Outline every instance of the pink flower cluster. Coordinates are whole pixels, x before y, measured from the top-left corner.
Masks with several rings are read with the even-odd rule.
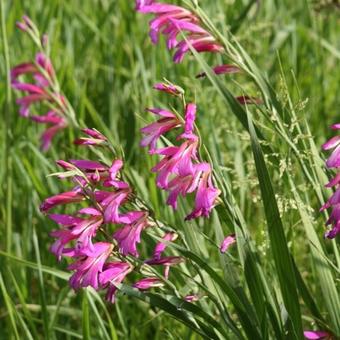
[[[172,112],[157,108],[147,110],[160,117],[157,121],[141,129],[141,132],[145,135],[140,144],[144,147],[148,146],[150,154],[162,155],[162,160],[151,170],[157,174],[157,186],[160,188],[169,192],[167,203],[175,209],[177,208],[177,200],[180,195],[183,197],[190,193],[196,192],[195,209],[185,218],[188,220],[202,216],[208,217],[216,202],[217,198],[220,194],[220,190],[213,185],[211,165],[205,162],[200,162],[198,155],[199,138],[194,132],[194,125],[196,117],[196,105],[192,103],[186,105],[184,122]],[[169,146],[162,148],[156,148],[157,141],[168,132],[181,127],[182,131],[178,136],[176,141],[181,141],[180,145]],[[162,90],[170,94],[173,92],[164,86]],[[162,88],[159,84],[154,87],[159,89]]]
[[[209,32],[200,26],[200,19],[188,10],[176,5],[160,3],[153,0],[136,0],[136,10],[141,13],[145,14],[150,13],[155,14],[155,18],[150,23],[150,34],[151,40],[154,44],[158,43],[160,34],[166,37],[168,49],[177,49],[173,59],[175,63],[179,63],[183,61],[185,55],[191,51],[191,47],[198,52],[222,52],[224,49]],[[241,69],[235,65],[229,64],[222,64],[212,68],[212,72],[218,75],[239,73]],[[258,98],[242,95],[234,98],[242,105],[262,104],[262,100]],[[177,88],[170,90],[169,85],[165,85],[169,93],[173,95],[179,95]],[[206,72],[201,72],[195,78],[202,78],[206,77]],[[186,37],[181,40],[177,38],[186,33]]]
[[[54,136],[61,130],[65,129],[68,124],[66,119],[68,106],[64,96],[60,93],[54,69],[50,59],[46,55],[43,51],[48,39],[46,34],[41,37],[36,27],[29,17],[23,16],[23,22],[17,22],[17,27],[24,32],[28,33],[34,41],[38,44],[41,51],[36,54],[35,60],[17,65],[11,71],[11,84],[13,89],[20,91],[25,94],[15,102],[20,106],[19,112],[21,116],[28,118],[39,124],[45,124],[47,127],[41,138],[41,146],[44,151],[48,149]],[[33,105],[44,105],[47,112],[42,115],[34,115]],[[20,81],[24,75],[26,81]]]
[[[58,224],[61,228],[51,232],[51,236],[56,239],[50,250],[59,260],[64,256],[76,260],[67,268],[75,272],[70,279],[70,285],[76,290],[82,287],[90,286],[97,290],[102,289],[107,289],[107,300],[114,302],[117,286],[133,269],[133,265],[127,261],[121,260],[128,255],[139,256],[137,245],[141,240],[141,234],[150,224],[148,210],[129,210],[127,206],[133,199],[133,194],[129,184],[122,180],[120,171],[123,166],[122,160],[114,160],[111,166],[89,160],[70,160],[69,162],[61,161],[56,162],[67,172],[59,174],[60,178],[71,178],[75,185],[70,191],[61,193],[48,198],[41,204],[40,209],[45,214],[57,206],[78,203],[88,203],[73,214],[49,214],[49,218]],[[181,257],[160,257],[166,247],[162,242],[156,246],[153,258],[144,262],[149,265],[165,265],[165,276],[168,277],[169,266],[183,262]],[[75,142],[84,145],[100,145],[107,141],[105,137],[96,130],[84,129],[88,137],[79,139]],[[145,289],[162,285],[161,281],[156,278],[145,278],[133,285],[139,289]],[[106,238],[106,242],[94,242],[99,231]],[[110,236],[104,228],[113,225],[119,226]],[[165,241],[175,241],[175,234],[166,234]],[[114,239],[116,246],[112,243]]]
[[[198,52],[219,52],[223,51],[223,48],[210,33],[200,26],[200,19],[188,10],[176,5],[166,4],[150,0],[136,0],[136,10],[141,13],[148,14],[154,14],[155,18],[150,23],[150,36],[151,40],[154,44],[158,43],[160,34],[165,35],[167,42],[167,47],[169,50],[176,49],[173,59],[175,63],[181,63],[185,55],[191,51],[190,46]],[[187,33],[185,39],[179,40],[178,37],[180,37],[185,33]]]
[[[329,188],[333,187],[335,188],[335,192],[323,206],[320,211],[330,208],[332,209],[330,217],[327,222],[327,225],[331,225],[332,229],[326,232],[325,236],[331,239],[335,238],[340,232],[340,135],[337,135],[326,142],[323,146],[323,150],[333,150],[330,157],[326,160],[326,166],[330,169],[335,169],[337,173],[333,179],[325,186]],[[332,125],[332,129],[336,130],[340,130],[340,123]]]
[[[44,151],[48,149],[54,136],[61,130],[67,127],[67,121],[65,115],[66,104],[63,96],[59,93],[53,92],[52,85],[55,81],[55,73],[51,61],[41,51],[36,55],[35,62],[30,62],[19,64],[11,70],[11,84],[14,89],[26,94],[15,102],[20,106],[19,112],[21,116],[29,118],[34,121],[41,124],[46,124],[47,128],[41,137],[41,146]],[[49,111],[43,115],[32,115],[31,108],[33,104],[45,104]],[[24,75],[31,78],[31,82],[23,82],[18,79]]]

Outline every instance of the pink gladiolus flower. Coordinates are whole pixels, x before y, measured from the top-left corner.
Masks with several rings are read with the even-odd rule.
[[[161,265],[165,267],[164,276],[167,280],[169,276],[169,271],[171,266],[176,265],[185,261],[184,260],[182,257],[178,256],[167,256],[169,257],[157,258],[153,258],[145,261],[146,264],[153,266],[157,266]]]
[[[184,90],[178,86],[177,86],[170,84],[162,83],[158,83],[153,86],[153,89],[175,96],[179,96],[183,94],[184,94]]]
[[[158,121],[147,126],[141,129],[141,131],[145,136],[140,143],[142,147],[150,146],[150,153],[156,153],[156,144],[159,138],[167,132],[181,125],[181,123],[177,117],[172,112],[160,109],[148,109],[146,110],[162,117]]]
[[[120,252],[124,255],[130,254],[136,257],[139,257],[139,254],[137,250],[137,243],[140,243],[141,232],[149,225],[147,220],[148,214],[144,212],[139,211],[133,212],[129,214],[128,218],[131,222],[114,232],[113,237],[117,242],[119,247]]]
[[[93,245],[93,250],[91,251],[87,249],[82,250],[77,255],[82,257],[75,262],[68,266],[68,270],[74,270],[75,272],[70,279],[70,283],[71,287],[77,290],[82,287],[86,287],[90,286],[97,290],[99,287],[99,276],[103,271],[103,267],[106,261],[110,255],[113,248],[113,246],[111,243],[103,242],[98,242]]]
[[[333,208],[330,216],[327,222],[326,221],[326,225],[332,225],[332,229],[327,231],[325,234],[325,237],[332,239],[336,237],[340,232],[340,173],[338,173],[338,174],[331,182],[326,185],[328,187],[334,186],[336,187],[336,191],[334,193],[329,199],[323,206],[320,210],[322,211],[329,208]]]
[[[133,284],[133,287],[138,289],[142,291],[145,290],[147,290],[151,288],[159,287],[163,287],[164,285],[164,284],[160,279],[156,278],[152,277],[154,278],[146,278],[142,279],[137,282]]]
[[[120,215],[119,210],[120,206],[124,204],[127,200],[128,196],[131,192],[130,187],[125,189],[121,189],[115,192],[99,191],[95,191],[95,197],[97,201],[102,207],[104,211],[104,220],[106,224],[110,222],[115,223],[121,223]]]
[[[220,247],[220,251],[221,253],[225,253],[229,248],[232,245],[236,243],[236,239],[235,234],[234,234],[227,236],[223,241]]]
[[[40,211],[45,213],[56,206],[61,205],[72,203],[82,202],[85,198],[83,194],[77,191],[71,191],[69,192],[65,192],[48,198],[42,203],[40,207]]]
[[[166,189],[170,192],[167,200],[167,204],[171,205],[175,211],[177,208],[177,201],[179,194],[183,197],[190,193],[194,192],[197,188],[201,177],[204,171],[210,170],[210,166],[206,163],[201,163],[193,165],[193,172],[186,175],[179,175],[173,178],[169,183]]]
[[[117,290],[116,285],[121,283],[125,278],[133,269],[131,265],[127,263],[123,262],[114,262],[110,263],[106,263],[102,271],[99,276],[100,285],[107,289],[106,299],[113,304],[115,301],[115,294]]]
[[[333,150],[331,156],[327,160],[325,165],[329,168],[333,168],[337,170],[337,173],[334,179],[331,180],[325,187],[335,187],[335,192],[323,206],[320,211],[330,208],[332,208],[332,213],[331,211],[330,217],[326,223],[326,225],[330,225],[333,227],[325,233],[325,237],[332,239],[336,237],[340,232],[340,171],[339,173],[340,165],[340,136],[335,136],[323,145],[323,150]],[[331,128],[335,130],[340,130],[340,124],[334,124]]]
[[[101,145],[106,143],[107,139],[106,137],[96,130],[94,129],[93,129],[86,128],[81,131],[89,137],[82,137],[74,141],[74,144],[79,145],[87,145],[85,146],[92,145]]]
[[[304,331],[304,336],[306,339],[315,340],[322,340],[331,339],[331,334],[327,332],[323,331]]]
[[[155,259],[160,259],[162,254],[165,250],[167,248],[167,244],[166,243],[161,241],[162,242],[157,243],[157,244],[154,250],[153,257]],[[174,233],[168,233],[161,239],[165,241],[171,242],[175,241],[178,237],[178,234]]]
[[[176,240],[178,236],[176,233],[167,233],[163,238],[162,242],[157,243],[155,249],[154,248],[153,258],[146,261],[145,262],[146,264],[153,265],[163,265],[165,268],[164,276],[167,279],[169,275],[170,266],[175,265],[184,261],[183,257],[175,256],[161,257],[162,253],[166,250],[167,245],[164,241],[169,241],[171,242]]]
[[[157,258],[153,258],[144,262],[147,264],[150,265],[162,265],[169,266],[178,264],[184,262],[184,260],[182,257],[176,256],[167,256],[169,257]]]
[[[220,190],[214,187],[212,182],[211,175],[211,171],[206,171],[202,176],[199,183],[195,201],[195,208],[192,213],[187,216],[185,220],[189,220],[201,216],[208,217],[211,211],[216,204],[216,199],[221,194]]]
[[[65,229],[59,230],[55,230],[50,233],[50,237],[51,236],[58,239],[54,243],[50,248],[50,250],[57,258],[60,261],[63,254],[68,252],[71,249],[65,249],[65,245],[78,237],[67,230],[67,229],[74,226],[84,220],[79,218],[67,215],[60,215],[52,214],[48,216],[53,220],[59,224],[64,225]]]
[[[175,63],[180,63],[188,52],[190,52],[190,46],[198,52],[222,52],[223,48],[210,33],[199,25],[199,18],[189,11],[179,6],[151,2],[142,4],[142,0],[137,3],[136,9],[142,13],[151,13],[155,15],[155,17],[150,23],[150,37],[154,45],[158,43],[160,34],[165,35],[167,42],[167,49],[177,49],[173,59]],[[178,37],[181,37],[182,33],[186,33],[186,39],[178,41]]]
[[[50,236],[57,238],[56,242],[51,246],[51,252],[55,254],[58,258],[60,260],[64,250],[65,245],[69,243],[72,240],[77,240],[77,243],[75,249],[80,250],[84,249],[93,250],[92,238],[96,235],[98,229],[103,223],[103,218],[100,212],[93,208],[88,208],[80,211],[91,216],[87,219],[77,218],[72,216],[53,214],[48,216],[57,223],[62,225],[65,228],[57,230],[51,232]]]
[[[234,65],[224,64],[225,65],[220,65],[215,67],[212,69],[213,71],[216,75],[229,74],[239,73],[241,71],[240,68]],[[197,75],[196,78],[203,78],[207,76],[205,71]]]
[[[186,176],[194,173],[194,165],[193,160],[197,160],[197,149],[198,145],[197,140],[188,140],[183,143],[180,147],[168,147],[161,149],[156,150],[156,154],[164,155],[164,158],[151,170],[158,173],[157,180],[157,186],[163,189],[169,189],[169,184],[170,176],[175,175]]]
[[[103,182],[104,186],[109,187],[113,187],[117,189],[129,189],[129,185],[125,182],[118,180],[117,177],[119,172],[123,166],[123,161],[116,159],[118,160],[114,160],[109,170],[109,174],[108,178]]]

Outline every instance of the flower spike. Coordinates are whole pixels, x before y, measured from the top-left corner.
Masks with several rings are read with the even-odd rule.
[[[334,187],[335,191],[334,193],[322,207],[321,211],[331,208],[332,210],[329,218],[325,225],[330,225],[333,227],[325,233],[325,238],[333,239],[340,234],[340,136],[334,136],[322,146],[324,150],[333,150],[330,156],[326,162],[326,167],[331,169],[335,169],[337,172],[336,176],[325,186],[329,188]],[[335,130],[340,130],[340,124],[338,123],[330,127]]]
[[[200,26],[200,19],[188,10],[182,7],[174,5],[160,3],[153,1],[137,0],[136,5],[136,10],[141,13],[146,14],[154,14],[155,18],[150,23],[150,31],[149,33],[152,43],[158,44],[160,34],[166,36],[166,42],[168,50],[176,49],[173,59],[175,63],[181,63],[186,55],[191,51],[191,47],[198,52],[221,52],[225,49],[222,46],[207,30]],[[179,42],[178,37],[182,38],[183,34],[185,34],[185,38]]]

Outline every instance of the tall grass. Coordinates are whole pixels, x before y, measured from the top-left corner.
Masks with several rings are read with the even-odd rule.
[[[339,269],[340,260],[338,242],[322,239],[326,217],[318,210],[330,192],[323,187],[328,180],[319,146],[328,138],[328,126],[338,118],[340,72],[339,67],[338,11],[316,11],[309,1],[180,1],[181,5],[191,7],[226,48],[226,56],[205,56],[194,53],[180,65],[174,65],[163,43],[155,48],[149,43],[146,18],[135,13],[132,1],[120,0],[62,1],[35,2],[1,1],[0,100],[2,119],[0,138],[1,153],[0,182],[0,339],[142,339],[146,338],[193,339],[301,339],[303,329],[324,329],[340,337]],[[165,292],[140,293],[127,284],[122,286],[115,306],[106,304],[98,293],[89,288],[76,295],[67,285],[68,274],[65,263],[58,264],[48,250],[51,240],[48,235],[54,226],[38,212],[39,202],[64,187],[46,175],[56,171],[54,160],[86,157],[86,151],[77,149],[72,144],[76,132],[72,130],[60,137],[47,154],[38,149],[38,127],[19,117],[9,83],[9,68],[34,56],[34,46],[15,27],[15,22],[25,13],[29,14],[41,30],[50,35],[51,54],[63,90],[72,104],[81,124],[101,130],[124,153],[128,177],[141,197],[153,209],[156,219],[176,229],[181,238],[169,248],[172,253],[186,258],[186,263],[172,269],[171,281],[177,289]],[[157,189],[150,171],[154,161],[138,146],[141,136],[138,130],[150,118],[143,113],[145,107],[177,104],[150,90],[154,82],[167,78],[186,89],[187,96],[198,104],[198,127],[204,143],[203,154],[213,162],[217,183],[222,192],[222,201],[209,220],[183,221],[190,204],[182,200],[177,214],[163,204],[167,197]],[[216,77],[209,67],[223,60],[237,63],[244,71],[241,75]],[[233,97],[244,93],[263,98],[264,105],[242,107]],[[224,236],[236,232],[237,245],[222,256],[217,249]],[[157,231],[151,231],[140,252],[150,253],[158,237]],[[201,298],[194,304],[178,298],[190,293],[198,294]],[[201,71],[207,72],[207,79],[195,81],[194,76]]]

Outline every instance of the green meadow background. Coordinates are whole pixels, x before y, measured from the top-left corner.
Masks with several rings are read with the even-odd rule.
[[[183,200],[176,215],[165,204],[166,196],[157,189],[150,169],[157,161],[138,146],[141,136],[139,128],[154,118],[143,109],[153,106],[180,108],[173,99],[152,90],[152,84],[165,78],[185,88],[188,100],[196,101],[198,108],[198,124],[202,138],[218,167],[220,176],[226,178],[260,257],[262,266],[269,275],[273,270],[272,256],[261,195],[249,136],[210,79],[195,79],[195,75],[202,71],[202,64],[193,56],[188,56],[181,65],[174,65],[162,39],[158,46],[152,46],[148,36],[148,22],[152,17],[135,13],[133,0],[35,0],[1,0],[0,79],[0,339],[201,339],[200,335],[172,318],[163,310],[132,297],[120,294],[115,305],[106,304],[101,298],[86,291],[76,294],[68,287],[65,261],[58,263],[48,250],[52,240],[48,234],[55,226],[38,211],[42,199],[68,188],[67,183],[46,176],[56,171],[55,160],[91,156],[87,150],[76,148],[71,142],[80,134],[72,128],[56,137],[52,147],[46,154],[39,151],[39,137],[42,127],[20,117],[15,102],[17,95],[8,87],[7,76],[9,69],[17,64],[34,58],[36,48],[28,37],[16,28],[15,23],[24,14],[29,15],[42,32],[48,33],[51,47],[51,56],[63,91],[74,107],[77,117],[83,126],[94,127],[106,134],[123,151],[129,177],[140,195],[154,209],[156,217],[173,225],[185,235],[190,248],[225,278],[232,275],[242,287],[246,280],[235,248],[231,249],[228,261],[234,266],[232,273],[216,248],[223,236],[233,232],[233,225],[222,218],[222,208],[218,207],[210,220],[184,223],[183,219],[191,204]],[[288,245],[303,279],[325,319],[330,314],[320,283],[320,277],[314,261],[316,256],[326,259],[338,290],[339,282],[339,260],[336,243],[323,240],[326,216],[319,213],[320,202],[331,193],[322,188],[327,180],[327,171],[323,168],[321,146],[333,133],[328,127],[339,119],[340,49],[340,3],[330,1],[288,0],[253,1],[245,0],[207,0],[198,2],[216,28],[226,36],[229,29],[270,83],[277,99],[288,112],[279,131],[277,119],[268,111],[249,107],[258,130],[266,137],[266,146],[272,147],[270,155],[265,155]],[[233,95],[261,96],[260,91],[246,74],[219,77]],[[183,294],[200,290],[185,279],[192,272],[188,263],[170,277]],[[324,253],[315,255],[308,227],[315,230]],[[304,329],[311,329],[313,318],[301,299]],[[200,56],[212,66],[229,60],[221,55]],[[148,236],[139,247],[144,255],[152,252],[154,241]],[[200,303],[204,311],[214,311],[204,297]],[[314,179],[308,181],[303,170],[306,166]],[[271,286],[279,285],[273,273]]]

